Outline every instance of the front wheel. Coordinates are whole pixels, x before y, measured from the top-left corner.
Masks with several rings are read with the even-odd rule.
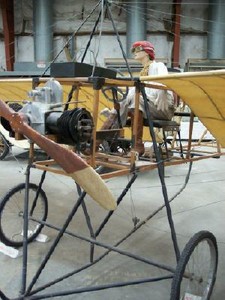
[[[218,260],[218,251],[217,244],[215,236],[211,233],[207,231],[200,231],[193,236],[189,241],[185,247],[182,253],[176,269],[172,283],[171,294],[171,300],[209,300],[215,283],[217,270]]]
[[[25,182],[16,186],[7,193],[2,199],[0,205],[0,239],[5,245],[15,247],[19,247],[23,245],[23,234],[24,212],[24,202],[26,189],[25,186]],[[43,228],[43,224],[38,223],[38,221],[44,221],[47,219],[48,209],[48,204],[46,195],[44,191],[34,184],[30,183],[28,193],[29,212],[28,217],[28,242],[33,241],[38,235]]]

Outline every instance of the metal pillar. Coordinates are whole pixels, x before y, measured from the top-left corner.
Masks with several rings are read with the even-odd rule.
[[[53,12],[52,8],[54,4],[54,0],[33,0],[33,9],[34,31],[34,58],[35,62],[39,63],[43,63],[50,62],[53,56]]]
[[[127,46],[127,56],[129,57],[131,56],[130,51],[131,46],[135,41],[142,40],[146,40],[146,20],[147,2],[145,1],[132,0],[126,5],[127,13],[127,38],[126,42]]]
[[[6,61],[6,65],[7,71],[13,71],[15,57],[14,40],[14,4],[13,0],[2,0],[0,3],[2,11],[2,15],[4,32],[5,52]]]
[[[180,61],[179,63],[180,57],[180,30],[181,12],[181,1],[183,0],[174,0],[173,3],[173,12],[174,10],[173,17],[173,29],[174,39],[172,55],[172,67],[175,68],[179,67],[180,65]]]
[[[225,0],[209,0],[209,9],[208,30],[208,46],[207,55],[209,59],[220,59],[225,58],[225,26],[224,28],[225,20]]]

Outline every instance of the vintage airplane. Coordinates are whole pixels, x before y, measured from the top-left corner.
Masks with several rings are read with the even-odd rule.
[[[65,71],[66,77],[59,73],[62,65],[52,64],[53,71],[51,77],[19,78],[0,78],[0,113],[2,126],[10,133],[10,137],[16,141],[29,140],[29,156],[25,182],[16,186],[3,196],[0,205],[0,240],[7,246],[18,248],[22,247],[23,253],[21,279],[21,287],[16,299],[42,299],[67,296],[76,294],[163,280],[172,279],[170,300],[210,299],[216,278],[218,259],[217,243],[213,234],[207,231],[197,232],[189,241],[181,253],[179,248],[164,176],[164,167],[189,163],[188,179],[193,162],[212,157],[218,158],[224,154],[225,140],[225,118],[224,91],[225,70],[217,71],[172,74],[164,76],[133,78],[118,78],[114,72],[93,66],[96,73],[92,73],[92,67],[85,65],[82,60],[81,64],[70,62],[75,73],[68,76],[69,72]],[[182,138],[180,123],[175,120],[164,122],[160,120],[153,120],[146,104],[147,118],[145,141],[150,140],[153,145],[154,157],[137,157],[135,149],[136,145],[138,114],[136,104],[133,132],[126,128],[118,128],[105,131],[100,129],[103,117],[99,114],[106,106],[118,108],[119,101],[125,97],[129,87],[136,87],[136,100],[138,104],[140,93],[147,102],[144,87],[170,89],[178,95],[189,111],[177,111],[177,118],[189,117],[189,133],[187,138]],[[113,245],[102,242],[98,238],[140,173],[157,168],[165,204],[141,221],[135,220],[130,232]],[[111,251],[161,269],[160,276],[136,279],[118,282],[98,284],[93,286],[75,287],[68,290],[66,286],[53,293],[48,292],[48,288],[94,265],[107,256]],[[165,206],[166,209],[177,266],[169,266],[120,248],[122,243],[145,224]],[[47,198],[43,190],[46,171],[71,177],[77,184],[78,198],[61,228],[54,226],[47,221]],[[51,258],[59,242],[64,234],[90,244],[89,261],[82,266],[72,266],[73,270],[49,282],[39,280],[46,265]],[[39,267],[30,278],[28,259],[32,249],[27,249],[45,226],[59,231],[46,254],[42,259]],[[84,201],[86,193],[108,211],[98,227],[94,229],[90,220],[87,207]],[[89,238],[67,228],[79,207],[82,207],[89,232]],[[127,174],[131,175],[127,184],[116,200],[104,179],[120,176]],[[205,142],[201,135],[196,143],[192,137],[195,115],[201,121],[213,137],[210,141]],[[3,133],[0,137],[0,154],[3,159],[9,148],[8,140]],[[30,182],[30,173],[34,167],[42,172],[39,185]],[[47,154],[46,160],[35,161],[34,150],[36,144]],[[195,264],[196,256],[206,257],[207,261],[203,261],[204,266]],[[104,1],[109,19],[112,18],[109,1]],[[94,254],[96,245],[106,250],[99,256]],[[2,291],[0,285],[0,299],[9,299],[8,292]],[[96,140],[102,140],[101,146],[96,150]],[[14,105],[19,102],[22,106],[18,111]],[[97,21],[89,39],[94,35],[97,25]],[[112,102],[106,102],[105,97],[111,98]],[[113,28],[119,37],[112,19]],[[16,199],[16,205],[9,205]],[[161,82],[161,86],[155,83]],[[201,252],[197,251],[200,246]]]
[[[196,278],[187,267],[189,260],[194,260],[195,248],[204,243],[210,246],[206,249],[210,258],[210,262],[207,279],[202,288],[200,296],[204,299],[209,299],[215,282],[217,266],[217,248],[215,238],[210,232],[202,231],[195,234],[181,254],[178,244],[164,179],[164,166],[176,165],[212,157],[219,157],[224,154],[225,140],[225,113],[223,101],[225,70],[193,73],[173,74],[163,76],[141,77],[134,80],[122,78],[88,77],[22,79],[0,79],[0,93],[6,95],[7,101],[11,98],[4,91],[12,92],[12,86],[20,84],[28,85],[33,88],[30,94],[33,100],[24,103],[22,108],[16,112],[1,100],[0,105],[0,112],[4,125],[16,139],[29,139],[31,148],[26,183],[15,187],[10,193],[3,197],[0,207],[1,214],[0,225],[0,237],[2,242],[9,246],[18,247],[23,246],[24,264],[23,269],[27,270],[26,258],[28,245],[40,232],[44,225],[48,225],[46,212],[43,212],[43,217],[37,219],[36,212],[38,208],[37,201],[43,201],[42,179],[39,186],[34,186],[30,181],[30,171],[33,167],[48,172],[71,176],[74,180],[85,192],[80,195],[70,215],[66,221],[67,225],[60,229],[55,241],[40,266],[30,285],[26,289],[26,271],[22,277],[22,284],[24,288],[18,299],[32,299],[50,297],[49,293],[38,295],[42,288],[35,290],[34,285],[42,270],[54,251],[63,234],[67,232],[67,226],[83,200],[86,192],[103,207],[110,211],[106,216],[92,238],[78,237],[92,244],[106,248],[108,252],[113,251],[141,261],[147,260],[117,247],[121,242],[114,246],[99,242],[97,238],[139,173],[157,168],[163,189],[163,193],[178,267],[174,268],[150,261],[147,262],[172,274],[157,278],[157,280],[173,278],[171,293],[171,299],[186,299],[196,294],[195,286],[202,284],[203,276],[200,272]],[[171,157],[167,155],[161,156],[162,147],[167,147],[167,136],[164,135],[163,145],[156,135],[153,126],[158,126],[164,132],[169,131],[180,135],[180,125],[175,121],[162,122],[151,119],[151,113],[147,112],[148,126],[156,157],[142,159],[136,156],[135,145],[136,134],[135,127],[130,140],[121,128],[109,130],[99,130],[98,120],[99,112],[102,106],[101,100],[104,89],[120,92],[123,88],[127,88],[136,86],[136,98],[138,102],[140,92],[145,99],[144,87],[169,89],[175,92],[190,109],[190,119],[189,136],[186,143],[179,138],[179,144],[169,149],[176,154]],[[21,202],[28,203],[32,208],[23,210],[20,202],[20,213],[14,211],[15,221],[14,232],[3,226],[3,220],[10,216],[5,207],[11,200],[13,195],[33,189],[36,195],[33,200],[23,195]],[[123,175],[132,173],[132,178],[116,202],[112,193],[107,186],[103,179]],[[210,142],[193,143],[192,138],[194,116],[198,117],[215,138]],[[33,147],[35,143],[48,154],[49,158],[43,161],[35,161],[33,155]],[[150,282],[156,279],[146,279],[116,283],[116,287],[145,282]],[[75,97],[67,103],[68,108],[64,110],[63,96],[70,94],[72,86]],[[97,139],[108,142],[109,148],[101,147],[98,152],[95,148]],[[112,287],[112,283],[95,287],[89,287],[83,291],[99,290]],[[69,291],[60,291],[53,296],[66,296]],[[142,226],[142,221],[134,226],[131,232],[138,230]],[[23,228],[18,228],[17,217],[23,220]],[[89,96],[88,106],[81,95],[85,94]],[[87,156],[84,150],[91,145],[91,152]],[[131,155],[127,155],[124,143],[128,145]],[[108,167],[107,171],[98,171],[101,166]],[[94,263],[92,248],[90,266]],[[9,299],[5,294],[1,292],[2,299]],[[74,289],[70,294],[76,294],[78,290]],[[74,146],[68,150],[65,145]],[[138,121],[136,112],[134,123]],[[29,232],[29,234],[19,234],[19,232]],[[13,225],[12,213],[10,211],[11,221]],[[162,87],[153,83],[160,82]],[[187,285],[192,287],[187,291]],[[72,236],[77,237],[70,232]],[[110,148],[113,143],[114,147]]]

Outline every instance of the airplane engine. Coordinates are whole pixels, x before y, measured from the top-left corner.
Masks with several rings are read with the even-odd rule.
[[[77,108],[70,110],[63,111],[63,91],[59,82],[54,79],[50,79],[43,87],[37,87],[28,93],[28,96],[33,99],[22,106],[14,103],[10,105],[14,110],[25,115],[29,125],[35,130],[44,135],[53,135],[55,140],[59,143],[76,146],[83,151],[90,146],[94,124],[93,123],[93,119],[89,111],[84,108]],[[3,127],[10,132],[10,136],[16,136],[8,121],[2,118],[1,121]]]

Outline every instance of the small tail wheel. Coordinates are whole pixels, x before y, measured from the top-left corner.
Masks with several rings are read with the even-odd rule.
[[[218,261],[218,251],[216,239],[214,235],[210,232],[206,231],[200,231],[193,236],[186,245],[182,253],[175,272],[172,283],[171,294],[170,300],[209,300],[212,293],[216,278],[217,269]]]
[[[9,191],[2,199],[0,203],[0,239],[5,245],[15,247],[19,247],[23,245],[23,235],[24,213],[24,202],[26,189],[25,186],[25,182],[16,186]],[[38,235],[41,231],[44,225],[37,221],[44,221],[47,219],[48,209],[48,204],[46,195],[44,191],[39,187],[36,184],[30,183],[28,189],[28,228],[28,242],[33,241]]]
[[[5,139],[4,135],[0,132],[0,160],[2,160],[8,155],[10,147],[9,146],[6,139]]]

